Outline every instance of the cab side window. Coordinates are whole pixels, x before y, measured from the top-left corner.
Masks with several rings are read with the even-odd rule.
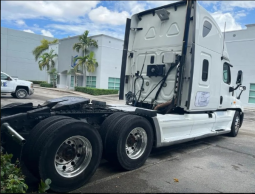
[[[202,72],[202,81],[207,81],[208,80],[208,76],[209,64],[208,60],[204,59],[203,61]]]
[[[2,73],[1,74],[1,80],[7,80],[7,78],[8,76]]]
[[[223,80],[226,84],[230,84],[231,82],[231,78],[230,65],[229,65],[226,63],[224,63],[223,66]]]
[[[205,21],[203,25],[203,32],[202,36],[205,37],[208,35],[212,28],[212,24],[210,22],[206,21]]]

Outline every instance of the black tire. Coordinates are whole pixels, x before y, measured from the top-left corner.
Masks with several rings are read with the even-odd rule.
[[[107,117],[104,121],[100,127],[99,132],[101,136],[103,144],[103,148],[105,148],[105,143],[107,142],[105,142],[107,134],[109,130],[109,126],[111,126],[115,123],[117,122],[115,120],[120,118],[124,116],[125,115],[127,115],[127,113],[121,112],[117,112],[115,113],[114,113]]]
[[[15,93],[16,97],[16,98],[21,99],[23,99],[27,97],[28,93],[26,89],[22,88],[18,88]],[[22,94],[24,95],[21,95]]]
[[[153,130],[151,125],[149,121],[146,119],[140,116],[132,115],[125,115],[117,121],[116,120],[115,118],[115,124],[110,126],[111,130],[109,130],[106,140],[106,143],[105,156],[107,160],[113,162],[117,164],[126,170],[132,170],[136,169],[140,167],[144,164],[148,157],[151,151],[153,143]],[[136,158],[132,158],[132,159],[127,155],[126,150],[126,142],[127,138],[132,130],[138,127],[139,127],[143,129],[146,133],[147,137],[147,144],[144,149],[144,150],[140,156]]]
[[[50,189],[56,192],[68,192],[76,189],[80,187],[86,183],[91,177],[95,172],[101,160],[102,150],[102,142],[98,131],[88,124],[77,120],[71,119],[63,121],[59,121],[49,127],[40,137],[38,141],[38,146],[40,147],[39,170],[41,179],[44,181],[48,178],[51,179]],[[87,167],[81,173],[76,176],[69,178],[64,177],[60,175],[57,171],[55,167],[55,155],[59,147],[63,142],[69,138],[78,135],[84,137],[89,141],[92,147],[92,155]]]
[[[11,95],[12,97],[17,98],[16,94],[15,93],[11,93]]]
[[[63,116],[51,116],[53,117],[49,117],[39,122],[30,132],[27,138],[26,137],[27,141],[23,148],[22,157],[22,159],[27,168],[35,177],[40,178],[39,175],[38,164],[39,156],[38,147],[36,147],[36,145],[40,137],[48,127],[55,123],[59,121],[68,119],[72,119],[71,117]]]
[[[241,119],[240,117],[240,113],[237,111],[236,111],[234,116],[233,119],[231,127],[231,133],[230,131],[229,136],[234,137],[236,137],[239,131]]]

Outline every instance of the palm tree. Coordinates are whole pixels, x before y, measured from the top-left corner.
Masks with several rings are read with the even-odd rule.
[[[49,48],[49,44],[57,43],[58,41],[58,39],[52,40],[54,41],[49,41],[45,39],[42,39],[41,41],[41,45],[40,45],[35,48],[34,49],[32,52],[35,57],[35,61],[39,60],[38,59],[44,51],[45,51]]]
[[[55,64],[54,58],[58,56],[54,51],[52,48],[49,53],[45,53],[38,58],[40,58],[42,59],[38,62],[40,70],[44,69],[46,66],[49,76],[50,74],[50,80],[52,80],[54,88],[56,84],[55,84],[57,72],[56,74],[55,71],[56,73]],[[50,68],[50,72],[49,70]]]
[[[89,57],[85,55],[88,50],[88,48],[92,46],[98,48],[98,45],[96,41],[88,37],[89,32],[87,29],[79,38],[79,40],[80,42],[74,44],[73,46],[73,50],[76,50],[78,53],[81,49],[82,51],[82,56],[79,61],[80,61],[80,65],[79,66],[83,67],[85,63],[87,58]],[[84,80],[86,84],[86,70],[85,68],[84,75]],[[79,58],[78,56],[77,60]]]
[[[87,68],[88,73],[89,72],[93,72],[91,73],[95,72],[96,67],[98,67],[98,63],[94,57],[94,52],[90,52],[90,53],[85,64]]]
[[[52,67],[48,72],[48,73],[50,76],[50,80],[53,85],[54,89],[56,87],[57,73],[57,72],[56,68]]]
[[[76,57],[75,60],[77,60],[77,64],[75,65],[74,69],[77,69],[77,71],[80,66],[81,68],[82,69],[85,65],[86,67],[86,62],[88,58],[88,55],[84,56]]]
[[[38,65],[39,65],[39,69],[41,70],[45,68],[46,67],[48,71],[49,69],[49,64],[48,60],[45,55],[43,55],[38,58],[41,58],[41,60],[39,60]]]
[[[44,53],[43,56],[46,57],[47,60],[46,60],[49,64],[48,65],[52,68],[56,67],[55,66],[55,63],[54,58],[58,56],[59,55],[55,53],[54,55],[54,51],[52,48],[49,53]]]
[[[75,43],[73,46],[73,50],[76,50],[78,53],[81,49],[83,53],[82,56],[85,56],[85,52],[89,50],[87,49],[92,46],[96,47],[97,49],[98,47],[97,42],[94,40],[88,37],[89,32],[90,31],[86,30],[83,35],[79,36],[79,41],[80,41],[79,43]]]

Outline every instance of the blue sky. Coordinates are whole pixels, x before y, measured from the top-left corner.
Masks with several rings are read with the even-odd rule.
[[[118,38],[123,39],[124,35],[126,18],[136,13],[173,2],[174,1],[1,1],[1,26],[4,27],[57,38],[65,38],[69,36],[81,35],[85,30],[89,30],[90,35],[105,34]],[[227,24],[226,31],[245,29],[245,25],[255,23],[255,1],[199,1],[199,4],[209,11],[223,31],[225,20]]]

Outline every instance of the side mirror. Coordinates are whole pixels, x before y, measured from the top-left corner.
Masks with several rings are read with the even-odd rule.
[[[240,97],[242,93],[242,92],[246,90],[246,86],[241,86],[240,85],[239,90],[241,90],[241,91],[238,97],[236,98],[239,99],[240,99]]]
[[[241,70],[239,70],[237,76],[236,84],[240,84],[241,86],[243,78],[243,74]]]
[[[246,86],[241,86],[240,85],[239,90],[244,91],[246,90]]]

